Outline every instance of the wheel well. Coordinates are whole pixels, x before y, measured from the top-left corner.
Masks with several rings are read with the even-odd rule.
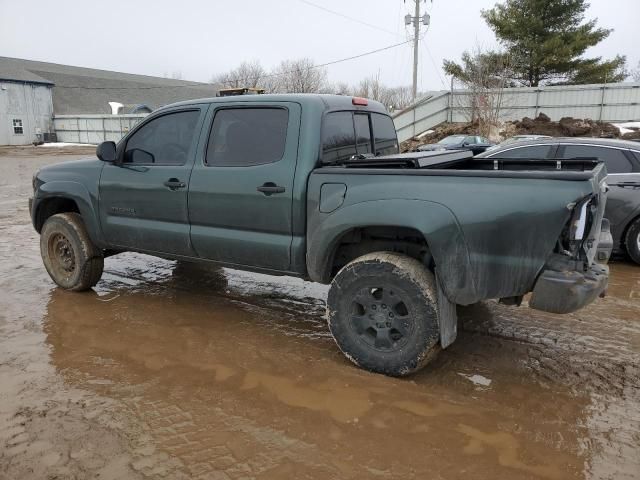
[[[47,219],[53,215],[60,213],[71,212],[80,213],[77,205],[75,201],[67,198],[59,197],[54,197],[45,200],[39,206],[36,214],[35,225],[37,231],[40,232]]]
[[[415,229],[406,227],[386,226],[380,227],[372,226],[352,229],[341,236],[337,242],[328,262],[326,275],[327,280],[331,280],[341,268],[356,258],[372,252],[383,251],[401,253],[416,259],[433,269],[433,260],[426,240],[423,234]]]

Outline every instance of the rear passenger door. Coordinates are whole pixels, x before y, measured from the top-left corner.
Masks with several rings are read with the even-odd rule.
[[[268,102],[213,104],[208,116],[206,134],[201,144],[192,174],[188,194],[189,214],[191,225],[191,241],[199,257],[222,262],[287,272],[290,266],[290,251],[292,239],[292,195],[297,156],[301,109],[299,104],[288,102],[274,103]]]

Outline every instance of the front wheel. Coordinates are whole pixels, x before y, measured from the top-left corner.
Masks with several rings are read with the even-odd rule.
[[[54,282],[61,287],[68,290],[79,291],[88,290],[98,282],[103,272],[104,260],[102,252],[93,244],[85,228],[82,218],[79,214],[70,212],[53,215],[47,219],[41,231],[40,245],[43,262],[47,271]]]
[[[627,252],[631,258],[635,263],[640,264],[640,218],[639,218],[632,222],[627,231],[625,238],[625,244]]]
[[[392,376],[405,376],[420,369],[433,359],[439,350],[439,326],[435,277],[425,266],[413,258],[396,253],[378,252],[359,257],[341,269],[332,282],[327,301],[328,322],[331,333],[342,352],[357,365],[371,371]]]

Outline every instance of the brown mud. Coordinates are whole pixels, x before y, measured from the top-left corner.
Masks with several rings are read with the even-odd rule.
[[[61,291],[49,279],[40,260],[37,235],[31,227],[27,207],[32,173],[42,165],[80,157],[4,149],[0,154],[0,352],[0,479],[170,478],[235,479],[361,479],[365,478],[492,479],[640,479],[640,267],[622,261],[612,264],[610,296],[575,314],[559,316],[487,302],[460,310],[464,328],[457,341],[422,372],[402,381],[357,370],[338,350],[329,335],[324,318],[326,287],[290,278],[278,278],[225,269],[206,268],[130,253],[106,259],[104,277],[92,292],[80,294]]]

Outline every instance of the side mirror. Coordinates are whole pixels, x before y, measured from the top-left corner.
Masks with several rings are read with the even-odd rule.
[[[96,153],[97,157],[102,161],[109,162],[115,162],[117,158],[116,151],[116,146],[115,142],[111,141],[106,141],[101,143],[97,146]]]

